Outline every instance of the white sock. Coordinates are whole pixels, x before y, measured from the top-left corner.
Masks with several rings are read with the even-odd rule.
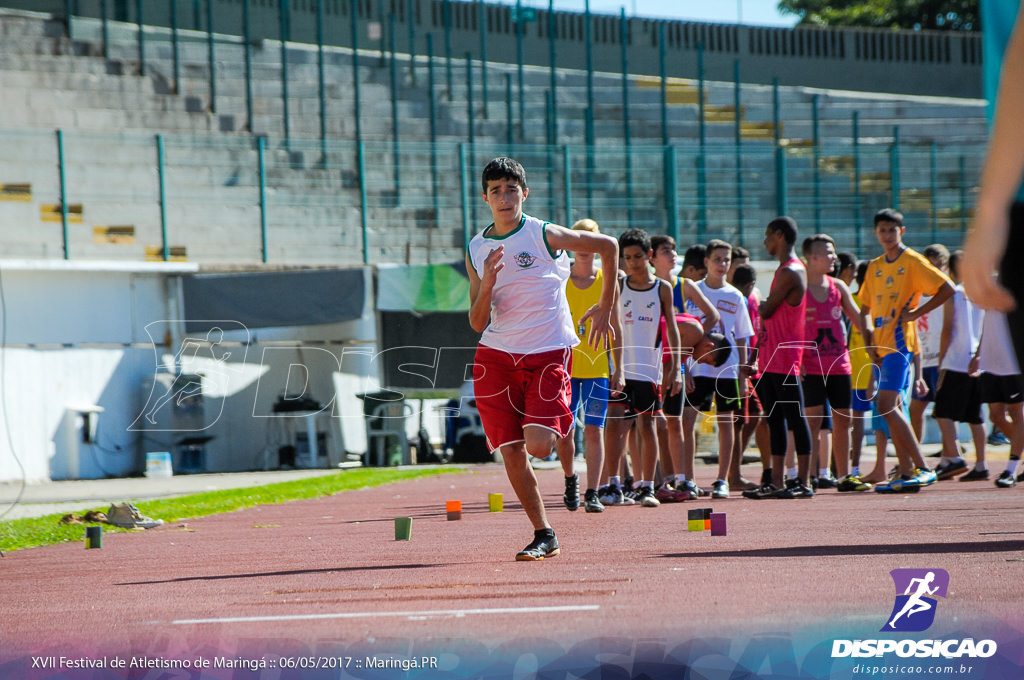
[[[610,487],[621,487],[620,481],[620,477],[616,475],[617,476],[610,476],[608,484]]]
[[[984,462],[977,462],[975,466],[975,469],[981,471],[987,471],[987,464]]]
[[[1019,461],[1020,460],[1010,459],[1007,465],[1007,470],[1011,475],[1015,475],[1018,467]]]
[[[687,478],[685,474],[676,474],[675,477],[675,481],[681,484],[684,484],[687,480]]]
[[[786,477],[790,478],[794,478],[797,477],[798,472],[796,467],[791,467],[793,468],[787,468],[786,471]]]
[[[854,476],[858,476],[858,478],[861,474],[860,470],[859,465],[857,466],[852,466],[850,474]]]
[[[830,476],[830,472],[829,468],[825,467],[827,468],[819,468],[818,475],[820,477],[828,477]]]

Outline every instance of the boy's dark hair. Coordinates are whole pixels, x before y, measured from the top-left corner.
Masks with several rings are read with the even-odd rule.
[[[805,257],[810,255],[815,243],[831,243],[835,248],[835,242],[833,238],[827,234],[819,233],[805,238],[802,243],[802,252]]]
[[[890,208],[885,208],[875,213],[873,220],[873,224],[876,228],[880,222],[892,222],[900,226],[904,226],[903,219],[903,215],[899,212]]]
[[[858,290],[863,285],[866,275],[869,264],[868,261],[862,261],[857,265],[857,269],[855,279],[858,285]]]
[[[773,232],[781,234],[788,245],[792,246],[795,245],[798,234],[798,230],[797,223],[790,217],[786,216],[782,216],[774,219],[767,225],[767,229]]]
[[[949,256],[948,267],[951,276],[960,279],[959,270],[959,264],[963,258],[964,254],[964,250],[956,250]]]
[[[650,236],[651,249],[656,252],[657,252],[660,247],[666,244],[670,245],[672,250],[675,251],[677,247],[675,239],[668,235],[656,235],[651,237]]]
[[[712,341],[714,345],[713,349],[708,352],[713,358],[712,366],[716,367],[720,367],[728,361],[733,349],[732,343],[722,334],[718,332],[713,331],[707,334],[707,338]]]
[[[713,250],[722,249],[728,249],[730,254],[731,259],[733,249],[731,244],[728,243],[723,240],[715,238],[709,241],[706,247],[705,253],[705,257],[709,257]]]
[[[528,188],[525,168],[517,161],[508,157],[499,157],[490,161],[485,167],[482,173],[482,189],[486,195],[488,188],[488,183],[495,180],[510,179],[514,180],[524,191]]]
[[[855,256],[849,252],[845,251],[837,254],[837,259],[839,271],[840,273],[851,267],[856,268],[858,262]]]
[[[950,258],[949,250],[943,244],[935,243],[926,247],[922,252],[923,255],[930,260],[935,259],[944,265],[948,266]]]
[[[745,263],[737,266],[733,273],[732,285],[738,289],[741,289],[748,284],[756,282],[756,271],[752,265]]]
[[[750,259],[750,255],[749,251],[745,248],[741,246],[732,246],[731,260],[744,259]]]
[[[699,244],[691,246],[685,253],[682,266],[684,269],[688,266],[701,270],[707,269],[705,263],[706,249],[704,245]]]
[[[635,229],[629,229],[622,233],[619,238],[619,248],[620,252],[624,252],[625,248],[629,246],[640,246],[646,254],[651,251],[651,239],[645,230]]]

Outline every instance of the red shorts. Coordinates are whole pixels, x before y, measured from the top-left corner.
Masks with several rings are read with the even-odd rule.
[[[513,354],[478,344],[473,370],[474,395],[490,450],[495,450],[507,444],[525,441],[523,429],[526,425],[536,425],[552,430],[559,438],[567,436],[573,425],[573,417],[569,408],[571,397],[571,369],[572,353],[570,348],[532,354]]]

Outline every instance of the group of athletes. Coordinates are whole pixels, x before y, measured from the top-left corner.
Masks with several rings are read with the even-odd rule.
[[[495,221],[472,240],[467,253],[471,300],[470,323],[481,335],[474,366],[474,394],[489,447],[501,453],[511,484],[535,530],[535,538],[515,559],[537,560],[559,554],[558,540],[550,527],[530,459],[557,453],[565,475],[564,506],[575,511],[581,503],[573,433],[578,413],[583,423],[587,476],[582,502],[586,512],[602,512],[607,505],[656,506],[706,495],[727,499],[734,489],[749,499],[813,498],[816,487],[846,492],[912,493],[945,478],[988,479],[980,404],[987,402],[993,422],[1011,441],[1010,462],[995,483],[1002,488],[1016,485],[1016,464],[1024,444],[1024,391],[1003,315],[976,310],[958,283],[959,256],[935,245],[921,255],[903,244],[903,216],[889,208],[874,215],[873,231],[884,253],[860,266],[825,233],[799,239],[797,224],[789,217],[774,218],[764,229],[764,250],[779,263],[766,295],[761,296],[748,252],[717,238],[687,250],[678,277],[676,242],[632,228],[613,240],[592,220],[580,220],[570,229],[538,220],[522,212],[529,191],[524,168],[512,158],[496,158],[483,170],[482,191]],[[696,424],[713,406],[718,427],[718,472],[708,489],[694,480]],[[943,440],[942,459],[933,470],[925,463],[920,446],[924,405],[932,399]],[[760,450],[763,470],[760,482],[744,480],[739,465],[752,438]],[[860,450],[867,421],[872,422],[878,454],[871,473],[860,472]],[[971,424],[977,462],[969,472],[956,436],[958,422]],[[884,454],[891,439],[899,465],[888,471]]]

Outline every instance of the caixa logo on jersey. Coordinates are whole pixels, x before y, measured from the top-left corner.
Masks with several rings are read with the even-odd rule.
[[[933,626],[939,606],[939,598],[947,598],[950,579],[948,572],[942,569],[932,568],[928,569],[895,569],[890,572],[895,588],[895,599],[892,610],[880,632],[922,632]],[[881,657],[894,652],[898,657],[937,658],[985,658],[993,656],[998,651],[995,641],[967,639],[902,639],[833,640],[831,657]]]

